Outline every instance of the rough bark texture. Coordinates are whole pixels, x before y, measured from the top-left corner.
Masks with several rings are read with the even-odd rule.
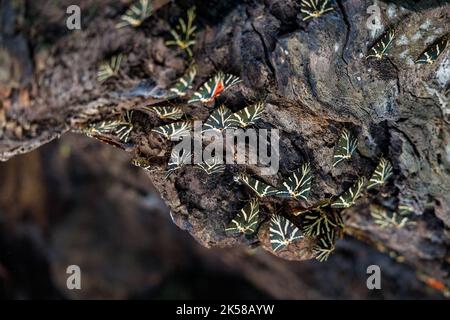
[[[373,194],[360,200],[356,206],[345,212],[347,233],[370,243],[403,259],[409,264],[449,285],[450,169],[450,129],[446,119],[447,98],[445,94],[449,81],[449,55],[447,50],[433,65],[418,66],[412,62],[431,41],[449,32],[449,5],[443,1],[427,2],[420,5],[405,1],[390,3],[380,2],[385,26],[397,24],[399,32],[389,58],[381,61],[365,60],[367,49],[374,41],[366,27],[367,9],[372,1],[333,1],[333,11],[319,18],[304,22],[296,1],[209,1],[207,6],[195,1],[174,2],[156,1],[158,10],[139,28],[114,29],[114,25],[125,8],[114,1],[79,1],[83,11],[82,31],[71,31],[65,28],[64,11],[72,1],[51,2],[14,1],[17,20],[13,19],[11,1],[2,1],[1,24],[2,39],[0,92],[2,96],[0,156],[2,160],[32,150],[70,130],[76,130],[90,121],[107,118],[116,112],[128,109],[142,102],[142,98],[130,96],[136,86],[150,79],[165,89],[189,66],[183,53],[165,46],[164,39],[177,17],[193,4],[197,4],[200,28],[194,55],[200,71],[195,84],[199,85],[218,69],[241,76],[243,83],[226,92],[216,103],[224,102],[234,111],[259,98],[265,102],[266,110],[258,128],[280,128],[280,174],[267,180],[275,183],[302,161],[310,160],[315,174],[311,203],[330,195],[341,194],[359,175],[370,176],[381,153],[392,160],[396,176],[387,187],[384,196]],[[138,113],[133,116],[132,146],[125,151],[150,156],[160,168],[147,175],[170,209],[174,222],[205,246],[229,247],[244,244],[268,249],[267,223],[263,224],[254,241],[225,235],[224,228],[250,195],[245,188],[232,182],[238,167],[228,166],[225,174],[215,177],[187,167],[165,180],[164,171],[171,145],[149,132],[159,121]],[[394,207],[399,201],[414,207],[415,226],[398,229],[381,229],[375,225],[368,211],[368,203],[382,203]],[[333,148],[342,127],[350,128],[358,137],[358,150],[352,161],[332,169]],[[119,77],[101,84],[96,81],[97,66],[105,57],[120,51],[126,54]],[[310,259],[309,243],[301,242],[278,254],[283,258],[297,260]],[[270,199],[263,202],[262,210],[266,217],[275,211],[287,215],[292,203]],[[189,115],[197,119],[206,119],[207,110],[195,106],[186,106]]]

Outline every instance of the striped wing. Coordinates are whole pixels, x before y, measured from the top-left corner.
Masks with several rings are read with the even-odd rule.
[[[192,66],[189,70],[186,75],[185,75],[179,79],[177,81],[175,85],[169,89],[169,94],[167,98],[168,99],[170,99],[178,97],[184,97],[187,93],[188,90],[192,89],[192,85],[196,75],[197,71],[195,66]]]
[[[342,161],[347,160],[345,159],[350,159],[357,147],[357,139],[346,129],[345,128],[342,132],[337,144],[335,148],[333,159],[333,167],[334,167]]]
[[[310,19],[319,17],[325,13],[333,10],[333,8],[329,6],[329,0],[302,0],[300,5],[300,9],[301,11],[304,15],[303,21]]]
[[[382,157],[379,162],[372,176],[369,181],[369,186],[368,184],[367,189],[374,188],[374,187],[383,185],[392,175],[393,173],[393,169],[391,164],[389,161]]]
[[[197,166],[209,175],[215,174],[218,173],[223,173],[225,169],[226,165],[221,162],[217,161],[214,157],[211,161],[211,159],[197,164]]]
[[[391,220],[392,216],[390,218],[387,211],[384,207],[376,205],[371,205],[370,208],[371,217],[373,218],[375,224],[376,224],[381,228],[385,228],[390,226],[392,222]]]
[[[219,72],[200,87],[200,88],[188,102],[191,103],[195,102],[210,103],[223,92],[232,86],[242,81],[236,76]]]
[[[107,120],[95,123],[88,126],[89,127],[83,131],[89,136],[102,140],[99,138],[103,135],[110,135],[118,138],[122,143],[128,143],[133,127],[132,123],[123,119],[117,119],[115,120]]]
[[[160,119],[165,120],[178,120],[182,118],[184,114],[183,109],[179,106],[154,106],[150,108],[148,108],[148,110],[153,111],[157,114]]]
[[[178,19],[178,23],[176,27],[170,30],[170,34],[172,35],[172,40],[166,41],[165,44],[169,46],[176,46],[181,49],[186,51],[189,57],[193,57],[193,53],[191,47],[195,45],[196,41],[196,35],[197,25],[195,25],[196,11],[196,7],[194,6],[187,10],[187,20],[181,17]]]
[[[170,159],[169,160],[167,167],[166,175],[166,179],[173,173],[178,170],[182,168],[184,165],[192,163],[191,162],[191,152],[183,149],[180,153],[180,151],[172,150]]]
[[[335,216],[331,210],[323,209],[307,212],[303,215],[303,219],[304,218],[302,231],[308,236],[318,236],[321,234],[327,233],[340,227],[341,222],[339,218],[337,218],[341,216]]]
[[[224,90],[226,90],[239,83],[243,81],[238,77],[231,74],[223,74],[224,88]]]
[[[437,59],[444,51],[448,45],[449,41],[448,35],[446,35],[429,47],[419,56],[415,62],[417,64],[430,64],[434,63]]]
[[[255,233],[259,223],[259,198],[253,198],[245,207],[241,209],[239,213],[236,216],[230,223],[224,231],[234,234],[243,234],[249,236]]]
[[[245,128],[248,126],[253,125],[256,121],[260,119],[263,112],[265,106],[263,102],[260,102],[253,105],[247,107],[241,110],[240,110],[233,114],[230,120],[233,126],[238,127]]]
[[[231,111],[225,105],[221,105],[221,106],[213,111],[203,126],[203,131],[216,130],[221,131],[226,130],[226,129],[231,127],[232,123],[230,119],[233,115]]]
[[[168,140],[176,141],[181,140],[182,137],[187,136],[189,135],[191,130],[192,130],[193,126],[191,121],[181,121],[183,122],[178,122],[154,128],[152,131],[162,135]]]
[[[125,14],[121,16],[120,21],[116,26],[116,28],[120,28],[128,26],[137,27],[141,25],[145,19],[151,16],[152,12],[152,0],[138,0],[132,5],[130,7],[125,13]]]
[[[131,162],[133,165],[141,168],[147,171],[151,169],[152,165],[148,159],[144,157],[139,156],[132,159]]]
[[[366,180],[364,177],[360,177],[357,182],[343,194],[334,202],[331,205],[331,207],[336,208],[348,208],[352,206],[361,195]]]
[[[311,188],[312,176],[310,165],[307,163],[302,165],[302,167],[293,172],[283,183],[276,195],[280,197],[287,198],[293,198],[297,200],[307,200]]]
[[[97,81],[102,82],[108,79],[109,78],[117,75],[119,71],[123,56],[122,54],[119,54],[114,56],[108,61],[102,63],[99,67],[97,74]]]
[[[410,221],[409,217],[409,213],[406,214],[401,212],[390,212],[385,208],[381,206],[375,205],[370,205],[370,212],[375,224],[376,224],[381,228],[393,227],[394,228],[400,229],[406,226],[414,223]]]
[[[273,215],[270,221],[269,234],[270,241],[273,251],[276,252],[287,247],[287,246],[295,241],[300,239],[303,237],[300,230],[291,222],[285,218],[279,215]]]
[[[388,53],[392,46],[392,44],[396,34],[394,29],[390,29],[384,33],[375,43],[371,48],[369,51],[368,56],[367,54],[366,59],[370,58],[374,58],[380,60],[384,58]]]
[[[336,238],[336,233],[333,229],[329,232],[327,232],[322,234],[318,237],[317,238],[316,243],[313,247],[313,252],[315,255],[315,257],[318,261],[323,262],[327,260],[331,254],[335,249]]]
[[[414,208],[409,205],[401,203],[398,206],[397,211],[400,215],[405,216],[407,216],[413,213],[414,212]]]
[[[278,191],[277,189],[267,184],[249,176],[246,174],[241,174],[238,178],[239,181],[241,181],[245,184],[251,189],[260,197],[275,195]]]

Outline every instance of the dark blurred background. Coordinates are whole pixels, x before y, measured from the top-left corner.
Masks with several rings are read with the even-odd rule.
[[[301,299],[352,299],[441,298],[441,295],[418,280],[414,271],[408,267],[354,239],[345,239],[339,242],[337,252],[326,263],[284,261],[260,249],[254,250],[243,248],[203,248],[191,237],[172,223],[168,210],[155,192],[145,172],[129,164],[129,156],[124,152],[80,135],[68,134],[61,139],[30,153],[0,164],[0,297],[11,299],[170,299],[184,298]],[[378,264],[382,271],[382,290],[368,290],[366,286],[366,267],[371,264]],[[82,271],[81,290],[68,290],[66,286],[66,268],[70,265],[78,265]]]

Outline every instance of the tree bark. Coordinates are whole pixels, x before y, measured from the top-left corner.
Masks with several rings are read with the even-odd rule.
[[[252,101],[263,100],[266,108],[258,127],[280,129],[280,173],[267,180],[276,184],[302,161],[309,161],[315,173],[310,204],[331,195],[339,195],[360,176],[370,177],[381,154],[390,159],[394,167],[394,178],[380,194],[367,195],[345,212],[346,233],[368,242],[449,286],[450,168],[450,129],[447,121],[449,70],[449,54],[445,52],[432,65],[416,65],[413,61],[434,40],[449,32],[449,5],[443,1],[428,1],[417,4],[413,1],[379,2],[384,26],[396,26],[397,36],[388,57],[380,61],[364,58],[374,40],[366,26],[368,1],[332,1],[332,11],[316,19],[303,21],[298,1],[209,1],[207,6],[200,1],[155,1],[154,14],[139,28],[116,29],[114,24],[127,7],[114,1],[78,1],[82,11],[82,30],[70,31],[65,26],[65,8],[74,1],[2,1],[1,5],[1,67],[0,158],[5,161],[17,154],[28,152],[71,130],[78,130],[90,122],[108,118],[139,104],[159,102],[135,96],[136,86],[151,83],[162,88],[168,88],[189,66],[187,55],[163,44],[177,18],[193,5],[197,5],[199,30],[193,55],[198,66],[196,88],[217,70],[241,76],[243,83],[226,92],[217,100],[236,111]],[[251,195],[245,188],[234,183],[232,178],[241,168],[229,166],[221,176],[209,176],[188,166],[165,180],[165,169],[171,145],[149,130],[160,121],[136,112],[133,117],[132,146],[123,147],[126,152],[151,158],[156,169],[147,174],[170,209],[174,222],[204,245],[225,247],[241,245],[260,246],[270,251],[267,219],[261,226],[256,237],[250,240],[226,235],[224,228]],[[402,202],[414,208],[414,225],[403,228],[379,228],[368,213],[371,202],[393,207]],[[343,127],[353,130],[358,139],[358,149],[352,160],[332,168],[333,147]],[[117,52],[126,54],[118,76],[101,84],[95,79],[99,62]],[[311,258],[310,243],[302,241],[277,254],[285,259],[302,260]],[[266,218],[275,212],[288,216],[293,203],[272,199],[263,201],[261,211]],[[204,120],[208,114],[204,107],[182,104],[190,117]]]

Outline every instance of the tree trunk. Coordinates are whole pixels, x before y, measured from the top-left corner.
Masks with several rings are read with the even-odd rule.
[[[165,45],[171,26],[193,5],[197,4],[198,26],[194,56],[198,69],[194,88],[198,87],[219,69],[240,76],[243,82],[222,94],[216,101],[236,110],[258,100],[265,102],[265,111],[257,126],[261,128],[276,128],[280,130],[280,172],[267,180],[276,184],[301,162],[310,161],[315,177],[309,204],[344,191],[360,176],[371,177],[381,154],[390,159],[394,168],[394,177],[381,192],[367,194],[352,207],[343,212],[347,234],[368,242],[449,286],[450,168],[450,129],[446,119],[448,110],[449,56],[447,50],[431,65],[418,65],[413,62],[429,44],[449,32],[449,5],[443,1],[428,1],[417,4],[413,1],[379,2],[385,29],[391,25],[398,31],[388,58],[380,60],[366,59],[367,51],[377,38],[367,29],[368,9],[372,1],[340,0],[330,2],[333,10],[317,18],[304,21],[297,1],[209,1],[207,5],[199,1],[154,1],[154,14],[139,27],[115,29],[115,25],[127,6],[113,1],[78,1],[82,11],[82,29],[71,31],[66,28],[66,8],[74,1],[2,1],[1,7],[0,93],[2,100],[0,115],[0,158],[5,161],[17,154],[28,152],[71,130],[76,131],[94,121],[105,119],[143,103],[157,103],[155,99],[139,97],[137,86],[168,88],[189,66],[188,57],[181,51]],[[162,122],[137,111],[133,116],[132,144],[122,147],[128,153],[150,157],[155,168],[147,174],[170,209],[174,222],[204,245],[225,247],[241,245],[260,246],[270,251],[267,219],[262,224],[255,238],[246,239],[225,234],[224,228],[252,195],[245,187],[235,184],[232,177],[243,167],[229,166],[223,174],[210,176],[188,165],[165,180],[165,169],[172,145],[149,131]],[[369,204],[380,204],[394,209],[400,202],[414,208],[413,225],[402,228],[382,228],[375,224],[369,210]],[[358,137],[358,148],[351,160],[332,168],[334,146],[343,127],[350,130]],[[103,59],[119,52],[125,55],[118,76],[103,83],[96,81],[97,67]],[[287,217],[296,203],[269,198],[262,201],[261,211],[266,218],[276,212]],[[302,260],[312,258],[309,241],[301,241],[276,254],[287,259]],[[205,107],[187,104],[185,100],[182,104],[190,118],[203,120],[209,115]]]

